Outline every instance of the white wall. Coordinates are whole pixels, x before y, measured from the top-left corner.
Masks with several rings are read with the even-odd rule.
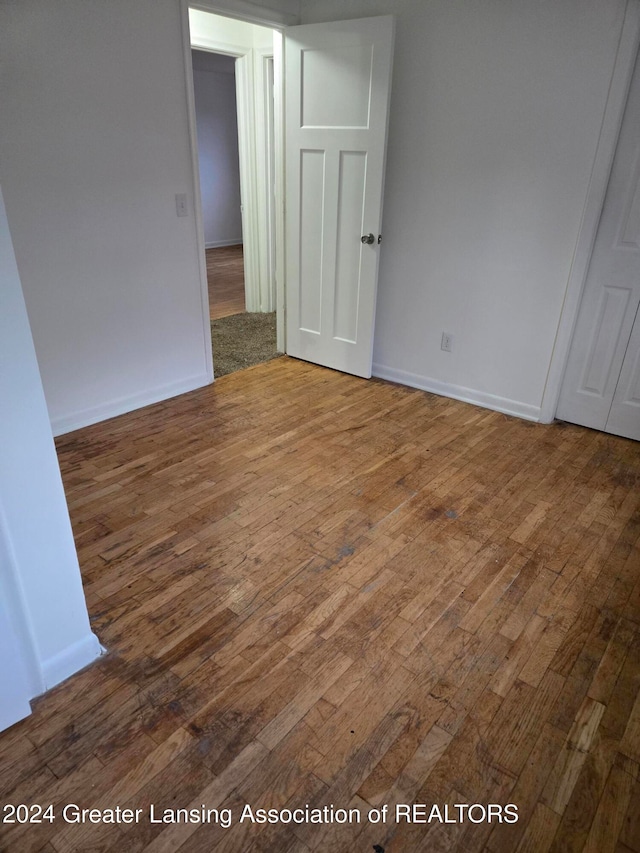
[[[106,4],[69,0],[28,0],[0,6],[0,52],[5,60],[0,95],[0,175],[50,416],[57,434],[202,385],[211,380],[210,342],[203,318],[203,300],[193,207],[194,180],[187,121],[186,80],[179,0],[111,0]],[[177,218],[175,194],[187,193],[189,217]]]
[[[23,670],[28,699],[37,695],[93,660],[100,653],[99,644],[90,629],[70,523],[52,435],[2,197],[0,192],[0,365],[0,397],[2,412],[0,420],[0,595],[4,603],[0,618],[8,616],[11,621],[8,632],[16,641],[19,659],[7,660],[8,649],[2,645],[2,671],[15,670],[12,680]]]
[[[432,0],[423,2],[399,0],[301,0],[302,23],[391,13],[398,16],[374,358],[374,373],[533,418],[538,417],[596,149],[624,13],[625,0],[560,0],[544,3],[525,0]],[[440,351],[441,332],[454,334],[453,353]]]
[[[349,0],[301,0],[304,22],[394,12],[398,19],[380,282],[374,358],[379,374],[533,417],[538,414],[589,180],[622,21],[624,0],[562,0],[537,4],[526,0]],[[5,60],[0,98],[0,174],[50,415],[58,432],[206,383],[210,376],[194,217],[176,218],[174,193],[193,193],[178,0],[110,0],[109,4],[87,4],[81,0],[27,0],[0,6],[0,50]],[[294,15],[297,2],[270,0],[251,9],[277,8]],[[454,334],[454,352],[441,353],[439,340],[443,330]]]
[[[205,243],[207,248],[242,243],[242,228],[235,77],[234,70],[235,60],[231,57],[200,51],[193,51],[193,71],[201,192]]]

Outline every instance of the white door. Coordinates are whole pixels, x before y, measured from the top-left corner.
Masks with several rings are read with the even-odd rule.
[[[640,327],[633,331],[640,301],[640,60],[636,65],[615,158],[571,347],[557,411],[557,418],[640,440]]]
[[[392,16],[287,28],[285,32],[286,270],[287,354],[363,377],[371,377],[372,354],[387,126],[394,28]]]

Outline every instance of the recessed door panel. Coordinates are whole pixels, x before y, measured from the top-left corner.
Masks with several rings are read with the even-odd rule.
[[[608,381],[611,377],[613,363],[617,346],[629,301],[630,291],[626,289],[611,287],[603,287],[600,296],[600,305],[596,316],[596,320],[586,362],[585,377],[580,390],[601,397],[605,394]]]
[[[371,95],[373,48],[371,44],[354,44],[346,46],[302,51],[302,127],[313,128],[327,127],[336,128],[368,128]],[[318,87],[317,80],[323,81]]]
[[[363,252],[367,247],[361,241],[364,224],[363,200],[365,193],[366,163],[366,152],[340,152],[338,213],[337,222],[337,240],[333,329],[334,338],[355,344],[357,340],[357,327]]]
[[[640,250],[640,150],[636,152],[636,160],[633,172],[633,177],[629,184],[628,191],[628,201],[625,207],[625,212],[621,224],[620,234],[621,234],[618,245],[623,248],[629,248],[633,250]]]
[[[632,331],[606,426],[607,431],[622,436],[640,441],[640,311],[638,311]]]
[[[300,228],[299,261],[301,276],[299,328],[314,334],[321,334],[321,311],[323,266],[322,261],[324,196],[325,182],[325,156],[323,151],[300,151]]]

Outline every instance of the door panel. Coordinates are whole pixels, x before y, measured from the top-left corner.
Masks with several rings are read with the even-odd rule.
[[[285,34],[286,145],[286,257],[287,353],[293,356],[362,376],[370,377],[379,249],[377,240],[380,229],[394,23],[390,16],[367,19],[289,28]],[[361,236],[374,233],[373,244],[362,244]]]
[[[579,391],[595,395],[606,402],[607,388],[616,377],[612,370],[614,363],[619,340],[623,332],[625,319],[631,293],[629,289],[605,286],[598,295],[600,303],[598,307],[592,333],[589,336],[586,364]]]
[[[629,342],[640,299],[640,62],[637,61],[614,162],[566,369],[557,414],[558,418],[602,430],[617,432],[618,416],[610,417],[615,395],[617,407],[625,394],[621,374],[626,352],[632,360]],[[625,362],[626,385],[628,389],[633,366]],[[636,417],[638,413],[633,405],[625,417]]]
[[[369,107],[371,91],[371,73],[373,44],[356,44],[339,47],[325,47],[321,49],[303,49],[301,58],[302,96],[302,128],[369,128]]]
[[[299,251],[300,291],[299,295],[300,305],[298,322],[301,329],[312,334],[320,334],[323,260],[322,255],[324,218],[322,205],[316,201],[322,199],[325,183],[325,154],[320,151],[302,151],[300,162],[301,166],[300,185],[301,202],[300,207],[300,242]]]
[[[359,233],[364,229],[362,201],[366,186],[366,156],[365,152],[342,151],[340,155],[339,176],[339,192],[337,216],[337,231],[338,239],[336,255],[336,270],[333,333],[336,338],[354,344],[357,340],[358,290],[352,286],[352,282],[359,281],[362,244],[359,240],[353,239],[353,223],[357,223]]]
[[[611,433],[640,441],[640,311],[638,311],[635,320],[610,412],[606,426],[606,431]]]

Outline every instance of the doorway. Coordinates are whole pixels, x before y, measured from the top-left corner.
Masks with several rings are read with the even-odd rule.
[[[214,369],[216,378],[275,357],[285,348],[278,339],[276,315],[274,128],[274,31],[270,28],[230,19],[212,13],[189,9],[189,18],[194,100],[195,137],[197,141],[201,206],[201,226],[206,264]]]
[[[191,47],[236,55],[239,136],[246,302],[248,310],[253,298],[264,312],[264,303],[276,301],[278,350],[302,359],[367,378],[371,376],[375,308],[381,236],[382,206],[394,34],[392,15],[286,28],[286,40],[278,30],[251,25],[191,8],[187,10]],[[273,89],[273,157],[268,157],[264,136]],[[271,45],[258,45],[254,37],[238,31],[237,27],[268,32]],[[274,248],[276,279],[274,288],[268,248]],[[269,83],[269,57],[273,57],[273,88]],[[269,183],[269,166],[274,166],[274,181]],[[287,317],[285,341],[285,288]],[[255,120],[261,109],[263,120]]]
[[[236,95],[235,57],[194,49],[192,53],[192,62],[201,194],[210,312],[211,321],[246,311],[244,283],[242,217]]]

